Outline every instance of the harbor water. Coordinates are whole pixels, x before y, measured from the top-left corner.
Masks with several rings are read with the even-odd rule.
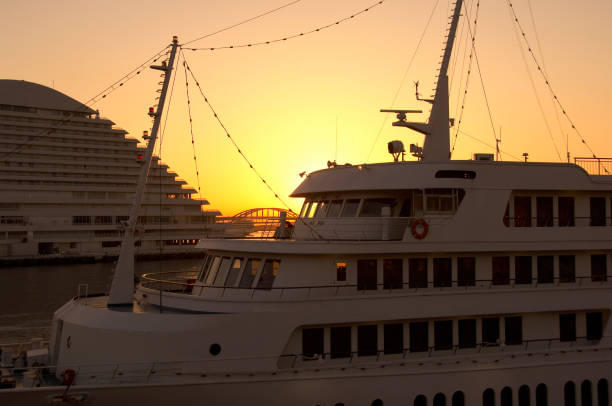
[[[0,268],[0,344],[5,344],[26,341],[36,337],[47,339],[52,318],[54,312],[72,297],[77,296],[80,287],[81,295],[85,294],[85,288],[88,294],[107,293],[111,283],[113,263],[105,263],[25,266]],[[137,275],[150,272],[175,271],[186,271],[199,269],[202,259],[179,259],[136,262],[135,271]]]

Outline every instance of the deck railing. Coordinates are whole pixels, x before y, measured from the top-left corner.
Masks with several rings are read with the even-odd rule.
[[[584,169],[590,174],[595,175],[612,175],[612,158],[603,158],[581,157],[574,158],[574,163],[580,166]]]

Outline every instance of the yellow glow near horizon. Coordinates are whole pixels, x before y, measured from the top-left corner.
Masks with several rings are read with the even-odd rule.
[[[419,80],[424,97],[433,86],[448,13],[447,3],[440,3],[395,105],[391,104],[435,1],[386,0],[384,4],[353,20],[309,36],[269,46],[215,51],[184,52],[205,92],[237,143],[277,193],[297,211],[302,200],[287,197],[302,179],[297,174],[324,168],[328,160],[353,163],[390,161],[385,144],[393,139],[422,144],[422,137],[408,130],[390,127],[394,118],[391,114],[373,149],[373,144],[385,117],[379,108],[419,108],[428,111],[428,105],[415,101],[413,81]],[[170,8],[162,1],[137,2],[107,1],[97,4],[70,0],[47,2],[42,0],[28,3],[12,2],[3,6],[4,30],[19,41],[5,51],[0,78],[21,79],[50,86],[82,102],[131,70],[178,35],[181,43],[284,4],[276,0],[220,2],[175,1]],[[612,155],[607,139],[612,127],[607,117],[610,106],[611,27],[601,23],[601,16],[612,15],[612,2],[589,0],[582,2],[544,0],[532,3],[543,59],[532,26],[527,0],[518,0],[513,3],[536,54],[542,59],[552,86],[590,146],[600,156]],[[530,60],[528,64],[552,134],[552,141],[533,93],[505,0],[481,1],[476,46],[496,132],[502,127],[503,159],[512,160],[528,151],[531,161],[557,161],[566,158],[566,134],[572,157],[591,155],[562,116],[558,121],[546,88]],[[282,206],[236,152],[190,80],[190,94],[202,195],[227,216],[252,207]],[[217,46],[273,39],[308,30],[334,21],[373,4],[372,0],[335,1],[305,0],[274,14],[198,42],[192,46]],[[151,128],[146,109],[154,103],[159,72],[148,70],[93,107],[135,136]],[[188,122],[183,68],[178,66],[167,126],[161,145],[161,158],[193,187],[197,186]],[[492,152],[495,143],[475,62],[472,69],[462,130],[481,141],[460,134],[453,159],[469,159],[474,152]],[[459,82],[464,58],[465,31],[460,30],[451,71],[451,116],[458,118]],[[427,114],[411,117],[426,120]]]

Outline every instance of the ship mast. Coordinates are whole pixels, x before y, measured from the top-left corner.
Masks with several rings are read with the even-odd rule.
[[[108,306],[132,305],[134,286],[134,254],[135,232],[142,200],[151,165],[153,153],[159,129],[167,92],[171,78],[176,52],[178,48],[178,39],[175,35],[172,42],[170,54],[168,62],[161,65],[153,65],[149,68],[164,72],[164,79],[156,112],[151,107],[149,114],[154,118],[151,134],[144,157],[138,180],[135,197],[130,211],[121,246],[119,258],[116,265],[109,295]]]
[[[427,123],[406,121],[406,113],[421,112],[417,110],[380,110],[383,112],[392,112],[397,113],[398,120],[391,125],[396,126],[406,127],[425,135],[422,157],[422,161],[448,161],[450,158],[450,131],[451,121],[449,115],[448,69],[463,1],[464,0],[457,0],[450,25],[446,45],[442,59],[435,92],[434,99],[419,99],[417,86],[417,99],[428,102],[433,105]]]

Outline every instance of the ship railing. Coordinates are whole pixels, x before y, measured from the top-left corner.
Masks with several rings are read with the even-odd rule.
[[[600,217],[594,218],[590,216],[576,216],[569,218],[556,217],[539,218],[535,216],[528,217],[524,216],[517,216],[513,217],[503,216],[503,222],[506,227],[521,229],[529,229],[536,228],[540,230],[554,230],[555,233],[561,229],[568,230],[572,230],[578,227],[595,227],[595,229],[612,225],[612,216]]]
[[[538,279],[537,275],[529,280],[504,276],[500,276],[490,279],[451,280],[450,279],[429,281],[421,280],[411,280],[407,282],[396,281],[380,283],[341,283],[329,285],[296,286],[274,287],[260,287],[218,286],[202,283],[197,280],[199,272],[195,271],[179,271],[175,272],[151,273],[141,275],[141,287],[157,291],[200,296],[204,298],[259,299],[267,300],[314,299],[360,295],[364,296],[386,294],[396,294],[401,295],[419,293],[446,292],[454,292],[468,290],[541,289],[576,286],[589,287],[608,286],[612,284],[612,274],[597,274],[586,276],[565,275]]]
[[[612,158],[605,158],[583,157],[574,157],[574,163],[582,167],[588,173],[592,175],[612,175]]]

